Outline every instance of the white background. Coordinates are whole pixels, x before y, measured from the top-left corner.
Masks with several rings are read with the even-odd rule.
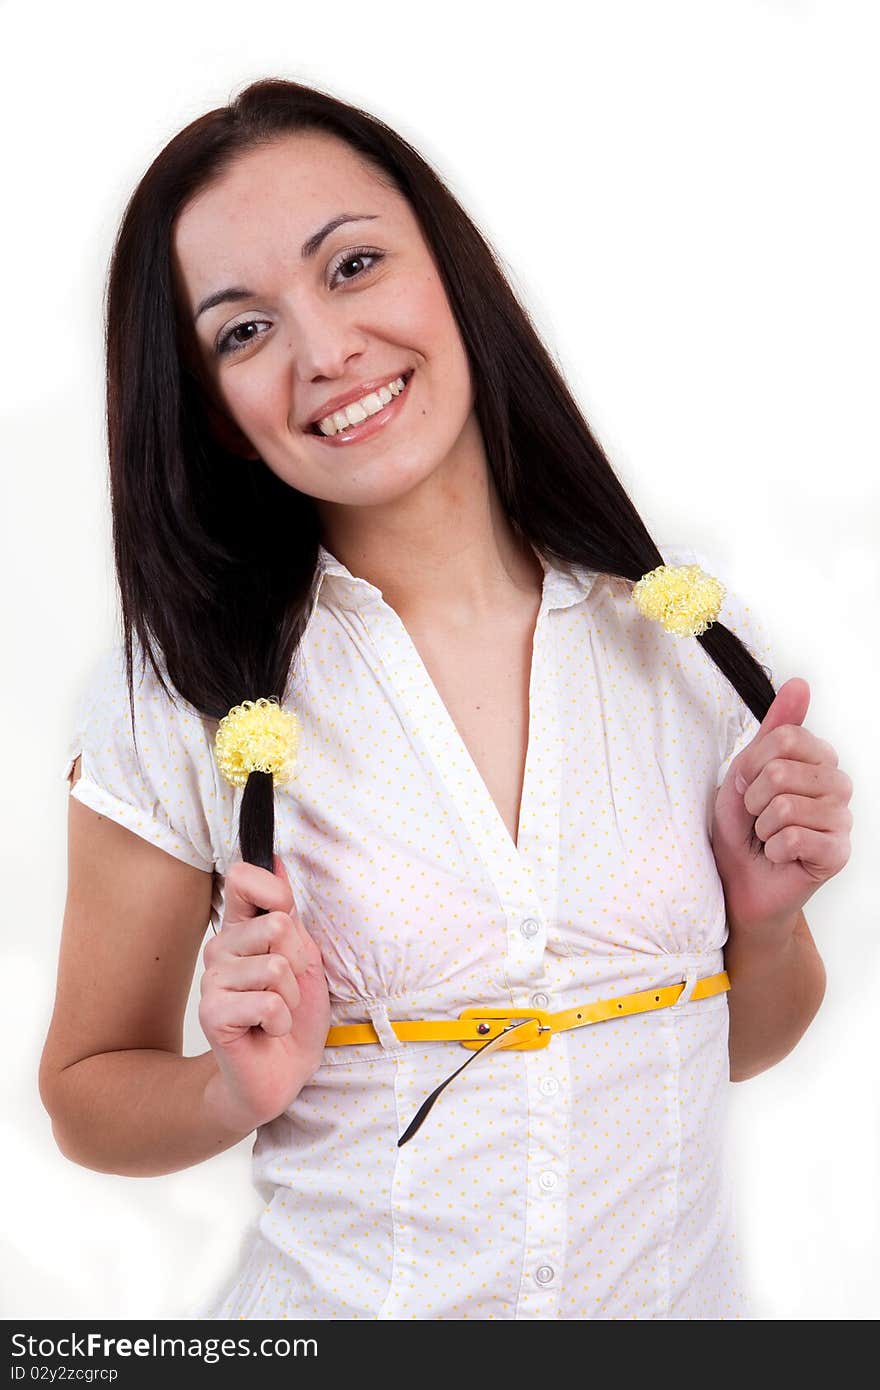
[[[738,1181],[741,1241],[760,1319],[875,1319],[880,1311],[878,1191],[878,774],[878,252],[877,153],[880,23],[871,0],[649,0],[372,6],[345,0],[321,8],[271,0],[128,6],[84,0],[74,6],[8,0],[0,8],[3,199],[2,391],[4,660],[2,1011],[5,1039],[2,1157],[5,1202],[0,1317],[179,1317],[227,1278],[260,1200],[250,1186],[250,1140],[205,1164],[163,1178],[131,1179],[79,1169],[58,1154],[37,1091],[37,1063],[51,1012],[66,887],[67,790],[62,767],[74,699],[94,658],[115,638],[116,598],[111,557],[103,417],[102,298],[108,255],[125,201],[154,154],[184,125],[263,75],[313,83],[384,118],[428,157],[496,247],[653,535],[697,546],[760,612],[777,652],[776,684],[803,675],[813,692],[805,726],[832,742],[855,783],[852,860],[805,909],[829,971],[826,1003],[790,1058],[732,1091],[731,1159]],[[184,1050],[203,1052],[195,980]]]

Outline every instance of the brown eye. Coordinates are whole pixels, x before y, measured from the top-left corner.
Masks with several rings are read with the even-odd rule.
[[[235,325],[224,334],[218,342],[216,351],[220,355],[232,354],[241,350],[255,340],[256,335],[249,337],[244,341],[240,341],[233,336],[245,329],[254,328],[267,321],[247,321]]]
[[[342,277],[346,280],[353,280],[363,278],[371,273],[384,257],[383,253],[371,251],[365,248],[347,251],[344,255],[336,264],[331,279],[346,265],[361,263],[365,261],[371,262],[367,269],[359,271],[354,274]]]

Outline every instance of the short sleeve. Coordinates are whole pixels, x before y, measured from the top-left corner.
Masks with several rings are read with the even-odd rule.
[[[775,650],[761,616],[746,594],[731,587],[725,575],[711,558],[689,547],[678,545],[659,545],[666,564],[699,564],[705,571],[721,581],[726,589],[718,619],[737,635],[767,673],[772,684],[777,687]],[[719,734],[720,763],[716,776],[716,788],[722,784],[733,761],[753,739],[761,725],[731,684],[716,667],[720,684],[721,706]]]
[[[207,872],[225,858],[218,829],[220,802],[208,721],[178,696],[170,700],[149,664],[142,670],[137,646],[133,673],[136,743],[133,735],[123,647],[119,644],[104,654],[93,668],[75,706],[64,768],[68,780],[76,757],[81,755],[81,775],[69,793],[83,804],[119,823],[179,859]]]

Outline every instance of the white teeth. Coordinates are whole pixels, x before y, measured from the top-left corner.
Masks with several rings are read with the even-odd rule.
[[[403,377],[399,377],[361,399],[322,419],[318,423],[319,431],[326,436],[331,436],[347,427],[361,422],[382,409],[404,389],[405,383]]]
[[[353,425],[362,421],[367,418],[367,412],[359,402],[355,402],[334,413],[332,417],[337,429],[342,429],[348,424]]]

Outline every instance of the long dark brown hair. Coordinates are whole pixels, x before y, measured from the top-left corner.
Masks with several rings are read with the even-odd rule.
[[[634,582],[664,560],[484,237],[428,163],[401,136],[375,117],[315,88],[275,78],[249,84],[232,102],[198,117],[171,140],[148,167],[125,208],[110,262],[106,297],[107,419],[114,556],[120,594],[127,679],[134,725],[133,633],[167,694],[162,663],[175,691],[205,716],[216,721],[242,701],[270,695],[282,699],[315,593],[320,529],[313,501],[279,479],[260,459],[246,460],[218,443],[175,290],[171,252],[173,223],[185,204],[251,149],[294,132],[317,131],[345,140],[377,177],[408,199],[438,265],[468,356],[475,390],[475,406],[495,487],[514,531],[548,556]],[[768,674],[734,632],[717,620],[697,639],[757,719],[762,720],[776,694]],[[274,803],[272,774],[251,772],[241,799],[238,836],[243,859],[273,869]]]

